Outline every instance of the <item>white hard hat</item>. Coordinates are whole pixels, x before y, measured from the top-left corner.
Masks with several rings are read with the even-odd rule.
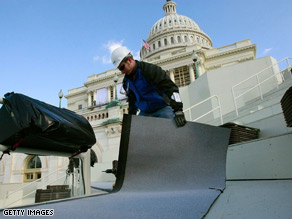
[[[112,62],[115,67],[117,68],[122,61],[125,57],[131,54],[130,50],[125,47],[119,47],[117,48],[112,52],[111,57]]]

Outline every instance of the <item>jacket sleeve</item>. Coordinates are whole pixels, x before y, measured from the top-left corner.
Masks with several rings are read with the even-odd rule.
[[[140,62],[142,73],[145,78],[155,85],[158,89],[162,91],[166,94],[168,98],[171,98],[173,92],[179,92],[179,90],[175,83],[173,82],[167,74],[160,66],[154,65],[150,63]]]

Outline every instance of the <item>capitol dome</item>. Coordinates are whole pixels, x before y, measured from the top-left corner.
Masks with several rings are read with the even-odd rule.
[[[163,7],[165,12],[165,16],[157,21],[152,27],[150,31],[146,42],[149,44],[149,49],[142,47],[141,53],[143,58],[148,58],[158,53],[159,52],[175,48],[179,48],[184,47],[188,45],[192,45],[196,44],[206,49],[212,49],[212,42],[209,36],[202,31],[198,25],[191,19],[186,16],[177,14],[176,11],[176,3],[170,0],[167,0]]]

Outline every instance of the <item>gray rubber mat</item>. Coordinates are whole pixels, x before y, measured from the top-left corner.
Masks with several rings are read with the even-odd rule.
[[[226,164],[226,156],[230,130],[225,128],[211,126],[192,122],[188,122],[184,127],[177,128],[174,121],[167,119],[124,115],[116,187],[113,193],[97,196],[35,206],[30,208],[45,209],[54,209],[54,218],[145,218],[202,218],[208,211],[212,204],[225,188]]]

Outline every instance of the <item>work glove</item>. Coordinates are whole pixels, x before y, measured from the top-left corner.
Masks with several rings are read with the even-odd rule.
[[[182,102],[176,102],[175,100],[171,99],[170,100],[170,105],[173,109],[174,113],[174,118],[176,123],[178,127],[181,127],[185,125],[186,123],[185,115],[184,114],[182,110],[183,106]]]
[[[182,102],[176,102],[175,100],[171,99],[170,100],[170,104],[169,104],[172,108],[174,112],[181,111],[182,111],[183,107],[183,106]]]
[[[174,118],[176,123],[178,127],[181,127],[185,125],[186,123],[186,121],[184,113],[182,111],[178,111],[173,114],[175,115]]]

